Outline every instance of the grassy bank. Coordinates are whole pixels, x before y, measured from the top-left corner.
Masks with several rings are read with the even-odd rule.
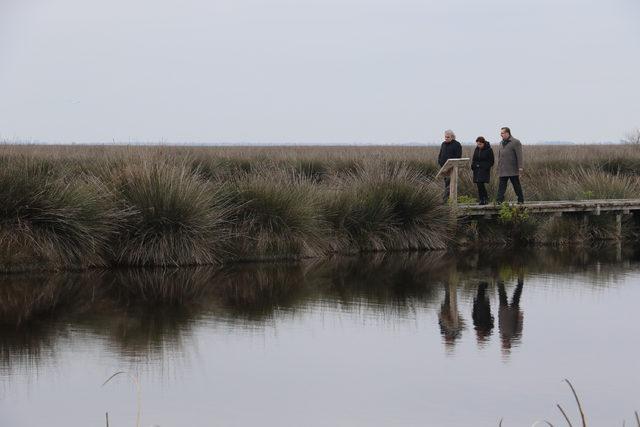
[[[227,261],[313,257],[334,253],[353,253],[368,251],[445,249],[456,240],[483,243],[510,242],[569,244],[614,237],[613,222],[605,216],[597,218],[585,232],[578,219],[517,216],[490,224],[454,224],[448,206],[441,203],[441,183],[432,181],[437,171],[437,147],[238,147],[14,146],[0,146],[0,270],[7,272],[34,269],[78,269],[87,267],[221,264]],[[627,198],[640,196],[640,153],[631,146],[526,146],[526,171],[522,179],[526,200],[569,200],[595,198]],[[476,192],[469,173],[463,173],[459,194],[472,201]],[[633,238],[637,225],[631,218],[624,223],[625,235]],[[496,194],[496,177],[490,185],[490,194]],[[465,156],[471,155],[471,147],[465,147]]]

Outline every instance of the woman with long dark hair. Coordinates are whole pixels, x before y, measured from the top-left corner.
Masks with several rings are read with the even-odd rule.
[[[488,194],[485,185],[490,179],[490,172],[494,162],[494,154],[489,142],[484,139],[484,137],[480,136],[475,140],[477,145],[473,155],[471,167],[473,172],[473,182],[477,184],[479,201],[479,205],[486,205],[488,202]]]

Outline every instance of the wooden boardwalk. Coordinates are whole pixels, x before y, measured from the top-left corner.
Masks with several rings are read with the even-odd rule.
[[[520,205],[513,203],[509,203],[509,206],[520,206],[525,209],[528,214],[552,214],[561,215],[567,213],[581,213],[593,215],[600,215],[601,212],[607,212],[626,215],[633,213],[640,213],[640,199],[601,199],[598,200],[556,201],[542,201],[530,202]],[[457,213],[459,217],[483,217],[490,218],[498,215],[502,205],[491,204],[485,205],[457,204]]]
[[[627,215],[634,214],[635,219],[640,219],[640,199],[602,199],[598,200],[554,201],[529,202],[521,205],[513,203],[507,204],[511,207],[515,206],[522,207],[528,215],[537,214],[549,214],[557,216],[566,215],[581,215],[583,227],[588,227],[589,217],[593,215],[597,216],[603,213],[607,213],[615,215],[616,227],[616,237],[619,241],[622,237],[622,221],[623,215]],[[461,219],[476,220],[489,220],[498,217],[500,210],[502,206],[497,204],[483,205],[458,204],[456,207],[457,216]]]
[[[588,226],[589,217],[593,215],[597,216],[603,213],[609,213],[615,215],[616,225],[616,233],[619,240],[622,236],[622,216],[633,214],[636,219],[640,221],[640,199],[598,199],[596,200],[554,201],[538,201],[521,204],[507,203],[511,207],[521,207],[527,215],[540,214],[550,214],[556,216],[568,215],[581,216],[584,228]],[[461,204],[457,203],[458,172],[460,167],[467,165],[469,158],[461,158],[459,159],[449,159],[436,175],[436,179],[442,176],[450,178],[449,199],[458,218],[462,219],[480,221],[485,219],[490,220],[499,216],[503,205],[499,204],[478,205],[474,204]]]

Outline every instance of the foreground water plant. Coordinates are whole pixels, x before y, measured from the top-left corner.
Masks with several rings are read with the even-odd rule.
[[[564,379],[564,382],[569,386],[576,403],[579,415],[579,425],[583,427],[587,427],[587,419],[580,400],[576,391],[572,383],[568,379]],[[573,427],[573,423],[565,410],[560,404],[556,404],[557,409],[559,410],[563,418],[566,422],[569,427]],[[555,425],[545,419],[540,421],[536,421],[532,426],[542,425],[546,425],[552,427]],[[636,425],[640,427],[640,416],[636,410],[634,413]],[[503,419],[500,419],[499,423],[499,427],[503,427]],[[623,427],[626,425],[626,421],[622,422]]]

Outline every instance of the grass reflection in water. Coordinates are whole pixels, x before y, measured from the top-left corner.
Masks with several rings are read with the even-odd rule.
[[[623,262],[614,251],[597,249],[591,252],[570,250],[493,253],[491,257],[479,252],[458,253],[408,253],[334,258],[322,261],[237,264],[222,270],[211,268],[153,269],[127,269],[86,273],[3,275],[0,280],[0,362],[5,369],[17,358],[37,363],[38,355],[69,327],[106,337],[122,354],[141,355],[169,346],[179,346],[197,320],[203,317],[259,325],[285,313],[292,315],[319,300],[349,312],[363,305],[368,309],[394,315],[409,315],[417,307],[440,306],[439,321],[445,345],[451,347],[466,326],[457,313],[457,297],[474,301],[472,319],[479,343],[486,340],[493,327],[493,317],[486,294],[496,291],[499,295],[498,324],[505,352],[521,337],[523,316],[519,301],[526,277],[533,275],[558,275],[580,272],[592,286],[604,286],[623,273],[635,254],[625,254]]]

